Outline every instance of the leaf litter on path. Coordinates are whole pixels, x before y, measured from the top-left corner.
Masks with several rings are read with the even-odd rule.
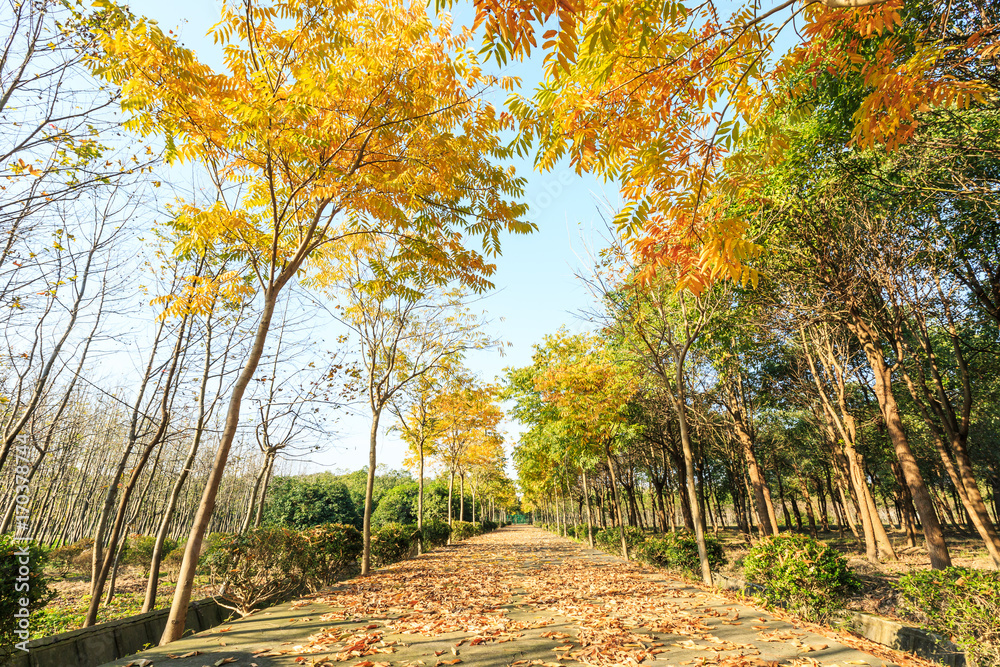
[[[303,653],[326,653],[326,664],[352,661],[360,667],[381,666],[410,634],[431,638],[460,632],[470,648],[518,641],[530,633],[553,642],[546,659],[512,660],[513,665],[564,665],[571,661],[599,667],[611,667],[667,660],[675,665],[726,667],[771,667],[775,663],[762,654],[768,641],[790,643],[799,652],[820,652],[828,645],[799,639],[803,633],[761,624],[774,619],[742,616],[733,599],[635,563],[586,554],[581,546],[537,529],[515,528],[479,536],[340,584],[337,588],[310,599],[333,608],[319,619],[336,624],[309,637],[307,644],[295,648]],[[892,651],[891,661],[904,667],[924,667],[930,663]],[[745,642],[718,638],[709,621],[739,634]],[[458,664],[462,658],[441,659],[429,654],[426,665]],[[792,658],[796,665],[823,665],[817,658]],[[565,630],[535,632],[558,622]],[[754,629],[733,628],[744,621]],[[849,637],[835,633],[837,638],[852,644]]]

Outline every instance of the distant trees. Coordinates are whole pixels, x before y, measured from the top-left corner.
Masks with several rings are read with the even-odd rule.
[[[264,525],[279,525],[291,528],[302,529],[325,523],[342,523],[360,528],[362,522],[358,507],[345,484],[329,475],[323,474],[310,477],[278,477],[273,480],[263,515]]]

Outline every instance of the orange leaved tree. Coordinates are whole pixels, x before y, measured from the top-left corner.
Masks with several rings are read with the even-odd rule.
[[[220,20],[210,32],[223,51],[224,70],[215,71],[151,22],[118,11],[105,27],[96,72],[122,88],[122,108],[132,115],[128,125],[141,135],[162,134],[169,160],[199,162],[217,187],[215,203],[205,206],[181,202],[175,224],[184,235],[178,249],[210,247],[242,268],[220,277],[219,283],[242,282],[264,302],[253,344],[233,389],[217,453],[190,533],[169,618],[161,644],[181,637],[198,557],[237,427],[243,394],[259,362],[280,292],[289,282],[312,266],[333,267],[353,237],[383,235],[393,238],[399,249],[386,268],[409,270],[424,263],[451,267],[456,280],[474,288],[484,287],[493,268],[483,257],[497,252],[502,231],[528,232],[532,226],[519,220],[526,208],[517,202],[523,182],[495,162],[506,155],[497,137],[499,121],[494,109],[478,97],[483,88],[499,83],[480,71],[466,31],[453,33],[449,20],[432,21],[421,7],[397,2],[310,0],[223,0]],[[466,247],[466,237],[482,238],[482,251]],[[190,308],[188,300],[177,300],[175,310]]]
[[[512,98],[509,107],[521,124],[520,152],[534,152],[537,167],[549,170],[566,157],[574,167],[620,183],[624,203],[616,219],[650,274],[665,265],[675,266],[678,284],[698,293],[717,278],[756,282],[753,260],[761,249],[748,238],[751,218],[734,214],[728,204],[755,187],[729,174],[744,159],[733,152],[745,140],[768,146],[764,159],[778,159],[787,138],[776,125],[770,95],[792,79],[808,88],[829,71],[845,78],[860,76],[866,84],[852,121],[852,143],[860,147],[896,147],[908,141],[933,109],[997,106],[996,52],[1000,49],[1000,14],[989,0],[784,0],[726,3],[715,0],[644,2],[629,0],[476,0],[477,19],[484,28],[486,48],[501,61],[523,56],[539,45],[546,55],[545,79],[530,96]],[[801,108],[801,113],[830,113],[829,109]]]

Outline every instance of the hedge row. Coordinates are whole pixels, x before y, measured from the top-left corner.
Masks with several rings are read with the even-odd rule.
[[[357,565],[363,549],[362,533],[352,526],[341,524],[326,524],[300,531],[279,527],[258,528],[241,535],[213,534],[202,556],[201,563],[221,589],[217,596],[222,604],[244,615],[256,609],[304,592],[315,592],[339,580]],[[456,541],[496,529],[498,524],[486,521],[480,523],[454,522],[451,528],[443,521],[425,522],[422,532],[413,524],[387,523],[372,532],[371,552],[372,564],[376,567],[386,566],[414,555],[422,534],[424,550],[443,545],[451,539]]]
[[[640,560],[655,566],[676,571],[688,576],[698,577],[700,572],[700,564],[695,540],[693,536],[685,532],[660,534],[650,534],[637,527],[625,526],[625,540],[630,554]],[[605,529],[595,529],[594,536],[595,546],[610,553],[621,554],[621,533],[618,527]],[[716,538],[706,535],[706,545],[711,566],[717,568],[725,564],[726,560],[722,545]],[[588,530],[586,523],[566,527],[566,535],[581,542],[587,542]],[[559,533],[559,527],[554,524],[540,524],[541,528]]]

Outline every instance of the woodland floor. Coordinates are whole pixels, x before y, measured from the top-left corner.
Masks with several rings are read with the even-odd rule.
[[[53,599],[41,610],[34,615],[32,621],[32,639],[44,637],[81,628],[85,619],[90,600],[90,575],[53,570],[47,573],[52,577],[49,586],[54,593]],[[120,569],[115,587],[116,593],[110,604],[103,602],[98,611],[98,624],[140,614],[146,591],[148,572],[146,568],[127,566]],[[156,609],[169,606],[174,593],[176,573],[173,578],[162,576],[158,587]],[[199,576],[196,580],[196,589],[193,600],[209,596],[216,590],[208,582],[206,576]]]
[[[639,564],[632,564],[530,526],[515,526],[477,537],[345,582],[329,591],[257,613],[247,618],[110,664],[120,667],[144,658],[157,667],[328,665],[339,663],[361,667],[391,667],[456,665],[565,667],[582,664],[598,666],[649,664],[736,667],[891,665],[918,667],[929,663],[854,637],[763,610]]]

